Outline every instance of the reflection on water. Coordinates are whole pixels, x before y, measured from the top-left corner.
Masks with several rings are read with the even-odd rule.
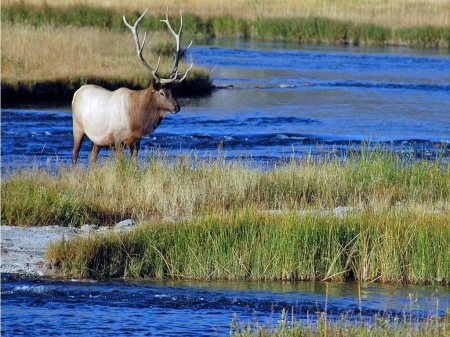
[[[320,313],[326,312],[329,319],[336,320],[344,317],[350,322],[372,321],[375,315],[404,319],[416,319],[445,314],[446,309],[450,307],[450,288],[446,287],[381,285],[375,284],[338,283],[228,282],[146,281],[132,281],[90,282],[17,279],[9,275],[2,275],[2,336],[26,336],[31,331],[35,334],[54,335],[77,334],[82,335],[141,334],[158,335],[227,336],[235,313],[243,323],[251,321],[270,326],[276,326],[283,309],[294,314],[296,319],[308,322],[315,321]]]

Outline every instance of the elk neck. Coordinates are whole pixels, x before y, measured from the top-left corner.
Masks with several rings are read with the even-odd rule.
[[[150,86],[149,88],[138,91],[133,91],[130,95],[130,111],[129,109],[130,125],[133,134],[139,137],[152,133],[160,124],[165,114],[158,111],[158,104],[155,98],[157,92]]]

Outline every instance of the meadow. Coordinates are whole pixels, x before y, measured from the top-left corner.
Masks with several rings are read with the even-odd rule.
[[[224,1],[224,0],[213,2],[206,0],[174,0],[167,3],[150,2],[146,0],[137,0],[126,4],[122,1],[116,0],[69,0],[65,1],[61,0],[48,1],[44,0],[5,0],[2,5],[7,6],[19,4],[24,4],[28,6],[40,7],[45,6],[56,8],[64,8],[82,5],[99,8],[112,9],[122,12],[127,11],[141,11],[150,5],[150,14],[157,15],[165,14],[167,6],[176,11],[181,9],[186,13],[190,13],[202,17],[232,16],[245,19],[266,18],[296,18],[317,17],[359,23],[367,23],[389,27],[417,27],[430,25],[440,27],[448,27],[450,23],[450,3],[445,0],[405,0],[401,1],[389,0],[356,1],[348,0],[306,0],[302,1],[290,0],[268,1],[270,0],[250,1],[246,0]]]
[[[56,28],[50,25],[34,28],[27,25],[2,23],[2,102],[46,101],[51,100],[70,101],[74,92],[82,85],[88,83],[101,85],[106,88],[113,89],[124,86],[135,90],[148,87],[152,76],[139,62],[131,32],[103,30],[92,27],[81,27],[67,26]],[[174,64],[171,56],[175,51],[175,41],[171,44],[167,42],[175,39],[166,32],[155,32],[148,35],[144,56],[149,63],[155,67],[161,55],[161,76],[168,76]],[[180,96],[207,95],[213,90],[212,81],[206,69],[194,67],[186,81],[181,84],[179,90]]]

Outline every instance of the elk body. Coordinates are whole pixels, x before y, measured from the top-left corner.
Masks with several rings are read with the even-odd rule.
[[[146,33],[141,46],[139,39],[137,28],[140,22],[147,12],[148,8],[133,26],[129,25],[124,15],[123,19],[126,26],[133,32],[138,56],[141,62],[152,74],[154,78],[149,88],[138,91],[122,88],[112,91],[108,90],[96,85],[84,85],[75,92],[72,103],[74,146],[73,150],[72,165],[76,164],[80,148],[85,135],[93,142],[92,149],[89,155],[89,161],[92,163],[96,161],[100,149],[114,146],[118,152],[123,152],[123,147],[129,147],[133,157],[137,156],[141,138],[151,134],[158,127],[165,116],[170,113],[175,114],[180,111],[180,107],[172,92],[173,86],[184,80],[193,65],[192,65],[183,73],[178,73],[178,63],[191,44],[186,48],[181,48],[181,37],[183,24],[182,17],[179,32],[175,33],[170,24],[166,12],[166,20],[160,20],[166,23],[171,33],[175,36],[177,47],[174,67],[168,80],[161,78],[157,73],[160,62],[160,58],[155,70],[143,59],[142,52],[145,43]]]

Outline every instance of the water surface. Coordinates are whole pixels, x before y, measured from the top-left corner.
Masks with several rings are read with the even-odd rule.
[[[221,41],[221,44],[193,47],[188,60],[209,69],[216,85],[227,89],[216,90],[210,97],[180,100],[182,108],[180,114],[168,116],[154,134],[144,138],[141,144],[141,155],[147,155],[157,148],[170,155],[183,154],[217,155],[219,148],[221,154],[230,157],[251,157],[257,160],[267,158],[272,159],[353,150],[358,150],[362,142],[381,143],[388,148],[419,158],[433,159],[450,156],[450,71],[450,54],[440,51],[425,51],[403,48],[314,47],[267,43],[252,44],[239,41]],[[73,143],[70,101],[54,106],[39,105],[15,106],[2,109],[2,157],[6,163],[11,159],[69,162]],[[90,142],[86,140],[80,154],[81,160],[85,162],[90,148]],[[102,155],[108,155],[107,150],[101,150]]]
[[[356,324],[373,321],[375,315],[388,318],[416,320],[434,315],[443,315],[450,304],[450,287],[412,286],[405,287],[390,285],[343,283],[292,283],[270,282],[266,283],[246,282],[119,281],[103,282],[17,279],[9,275],[2,275],[2,336],[10,336],[51,335],[103,336],[110,335],[153,336],[228,336],[234,315],[238,315],[238,322],[245,325],[250,322],[268,327],[277,327],[283,310],[289,312],[289,321],[294,313],[296,321],[314,322],[320,314],[326,312],[328,318],[335,321],[343,319]]]

